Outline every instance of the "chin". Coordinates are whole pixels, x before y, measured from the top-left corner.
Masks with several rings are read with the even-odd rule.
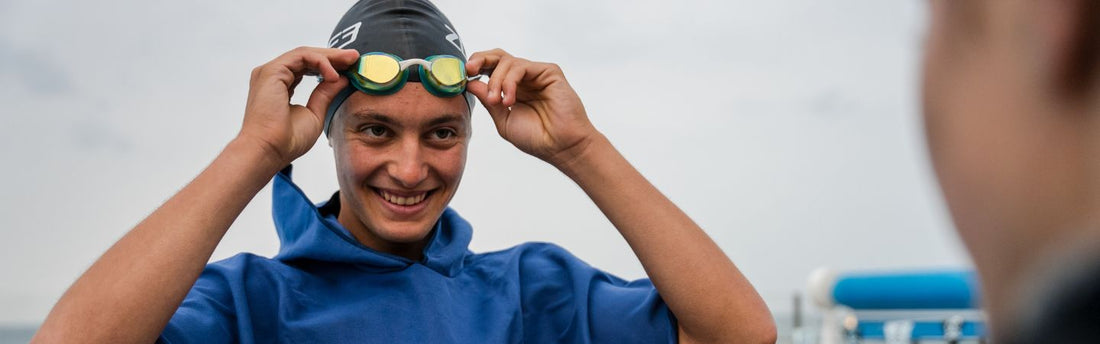
[[[372,224],[368,224],[369,230],[374,232],[376,236],[385,241],[395,243],[410,244],[419,242],[426,239],[433,228],[436,221],[399,222],[379,221],[382,223]]]

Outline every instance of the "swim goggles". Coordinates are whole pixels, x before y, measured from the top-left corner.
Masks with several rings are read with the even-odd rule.
[[[422,59],[413,59],[403,60],[394,55],[380,52],[370,52],[360,56],[356,63],[342,73],[348,78],[351,85],[335,95],[327,110],[323,129],[325,136],[329,137],[333,116],[342,103],[356,90],[375,95],[387,95],[399,91],[407,81],[420,82],[429,93],[441,97],[452,97],[463,93],[468,106],[472,112],[476,100],[472,94],[465,91],[467,82],[479,79],[482,75],[467,77],[465,63],[461,58],[449,55],[435,55]],[[409,69],[417,66],[415,74]],[[319,82],[324,80],[318,77]]]
[[[394,55],[381,52],[370,52],[360,56],[357,62],[345,73],[353,87],[365,93],[376,95],[386,95],[394,93],[401,89],[407,81],[418,81],[423,84],[424,88],[435,96],[444,97],[450,97],[458,95],[465,91],[466,84],[471,79],[467,77],[465,65],[462,59],[449,55],[435,55],[422,59],[417,58],[404,60]],[[417,66],[415,73],[410,70]]]

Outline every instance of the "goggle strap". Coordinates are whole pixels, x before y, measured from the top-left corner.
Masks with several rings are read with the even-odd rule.
[[[334,97],[327,110],[323,128],[323,132],[326,137],[330,137],[330,130],[333,118],[337,110],[348,97],[358,90],[350,85],[342,90]]]

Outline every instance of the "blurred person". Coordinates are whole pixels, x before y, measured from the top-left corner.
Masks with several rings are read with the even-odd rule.
[[[962,1],[932,0],[931,23],[926,50],[923,88],[924,118],[933,165],[958,232],[970,252],[982,282],[983,307],[987,309],[993,341],[1004,343],[1100,343],[1100,170],[1100,80],[1097,73],[1100,60],[1100,3],[1084,0],[1008,0]]]
[[[35,337],[33,342],[188,343],[346,342],[475,343],[499,342],[774,343],[776,335],[771,315],[753,287],[706,233],[640,175],[589,121],[583,105],[558,66],[515,57],[500,49],[466,55],[454,26],[427,0],[364,0],[353,5],[334,30],[328,48],[296,48],[253,70],[241,132],[202,173],[111,247],[64,293]],[[554,244],[529,243],[498,252],[476,254],[467,250],[473,227],[448,206],[464,172],[475,96],[489,112],[500,136],[521,150],[556,167],[581,187],[625,238],[651,278],[628,282],[596,269]],[[230,225],[261,188],[273,177],[274,215],[281,246],[273,259],[245,253],[207,265],[207,261]],[[315,206],[292,182],[290,164],[310,149],[322,133],[330,141],[340,189],[330,199]],[[290,98],[301,78],[312,73],[323,77],[305,106],[290,104]],[[488,83],[467,78],[488,72]]]

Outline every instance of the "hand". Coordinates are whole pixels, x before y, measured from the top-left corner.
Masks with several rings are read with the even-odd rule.
[[[500,49],[474,53],[469,59],[466,67],[468,74],[473,75],[483,70],[493,70],[487,83],[480,81],[471,81],[467,86],[467,90],[476,96],[488,110],[500,135],[522,151],[539,158],[559,168],[573,160],[596,138],[601,136],[588,119],[581,100],[568,83],[561,69],[555,64],[535,62],[515,57]]]
[[[254,69],[251,74],[250,87],[243,124],[237,139],[253,144],[274,160],[280,168],[307,152],[314,144],[322,131],[327,108],[337,93],[348,85],[348,80],[336,71],[348,68],[360,56],[355,50],[332,49],[305,47],[299,47],[281,55],[269,62]],[[306,74],[320,74],[324,79],[312,92],[305,106],[289,103],[295,88]]]

